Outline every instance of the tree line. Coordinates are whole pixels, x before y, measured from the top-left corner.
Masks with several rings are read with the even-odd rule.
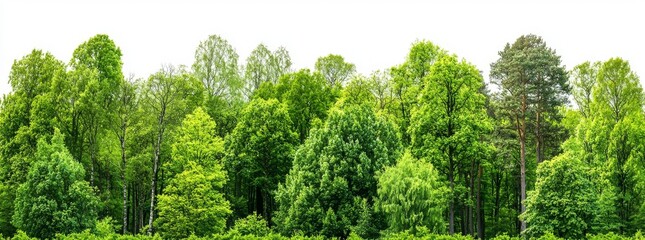
[[[99,34],[79,45],[68,64],[39,49],[14,61],[8,80],[13,90],[0,101],[0,230],[1,236],[80,239],[93,238],[213,238],[217,239],[294,238],[488,239],[521,237],[551,239],[642,237],[645,221],[645,100],[638,76],[631,70],[628,61],[615,57],[603,62],[584,62],[567,71],[556,51],[537,35],[524,35],[504,46],[490,67],[490,84],[486,84],[480,70],[466,60],[428,41],[416,41],[401,64],[366,75],[357,74],[354,65],[334,53],[317,59],[314,69],[294,70],[288,51],[283,47],[272,50],[260,43],[242,65],[233,45],[214,34],[198,44],[192,66],[164,65],[146,79],[123,75],[120,48],[106,35]]]

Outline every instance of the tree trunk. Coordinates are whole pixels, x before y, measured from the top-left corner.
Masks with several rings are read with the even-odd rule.
[[[526,161],[525,126],[525,120],[521,118],[520,122],[521,122],[519,133],[520,131],[520,197],[521,195],[520,202],[520,214],[525,213],[525,206],[524,202],[526,198]],[[520,220],[521,223],[520,232],[523,232],[526,228],[526,224],[524,220]]]
[[[542,136],[540,131],[541,129],[541,116],[539,106],[536,112],[536,157],[536,161],[539,165],[543,160],[542,153]]]
[[[484,239],[484,221],[483,204],[482,187],[481,180],[483,173],[483,169],[481,165],[480,164],[478,168],[477,181],[477,186],[476,203],[477,201],[476,208],[477,230],[477,238],[480,239]]]
[[[454,174],[452,165],[453,163],[452,156],[453,155],[449,153],[449,165],[448,176],[450,184],[451,195],[449,207],[449,234],[454,234],[454,213],[455,209],[454,190]]]
[[[158,123],[159,129],[156,142],[155,149],[153,168],[153,174],[151,184],[151,192],[149,220],[148,224],[149,227],[147,231],[148,235],[152,235],[153,231],[154,214],[156,194],[155,193],[157,181],[157,177],[159,166],[159,161],[160,149],[163,137],[164,128],[163,126],[164,122],[165,108],[162,108],[159,118]]]
[[[126,234],[127,230],[128,217],[127,219],[128,213],[127,208],[128,190],[127,185],[125,177],[126,167],[126,153],[125,138],[126,130],[124,125],[122,125],[122,137],[120,137],[121,149],[121,169],[122,167],[121,175],[123,199],[123,209],[122,211],[123,215],[123,219],[122,234]]]
[[[95,185],[94,180],[94,176],[95,168],[94,170],[95,160],[95,154],[94,147],[95,145],[91,139],[90,141],[90,147],[89,145],[90,152],[91,164],[90,162],[91,167],[90,176],[90,186],[94,187]]]

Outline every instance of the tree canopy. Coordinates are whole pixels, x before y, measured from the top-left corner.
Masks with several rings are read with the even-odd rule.
[[[490,82],[473,63],[430,41],[421,39],[411,44],[408,53],[392,66],[367,73],[340,54],[324,55],[301,67],[284,47],[260,43],[243,58],[223,35],[210,34],[195,46],[189,66],[166,64],[147,76],[123,75],[126,53],[106,34],[95,35],[80,43],[64,62],[45,50],[32,50],[14,61],[7,80],[13,89],[0,100],[0,238],[25,239],[514,239],[643,239],[645,220],[645,97],[639,78],[627,59],[616,57],[566,68],[560,55],[540,35],[523,35],[503,46],[490,66]]]

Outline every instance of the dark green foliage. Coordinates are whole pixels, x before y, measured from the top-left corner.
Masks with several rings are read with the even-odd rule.
[[[293,151],[298,142],[298,136],[292,129],[292,125],[287,106],[274,99],[253,99],[241,113],[237,126],[225,140],[226,151],[225,164],[228,175],[231,180],[228,185],[228,198],[232,205],[236,218],[244,217],[254,212],[261,214],[270,224],[273,212],[276,208],[273,193],[279,183],[283,182],[286,175],[291,167]]]
[[[400,154],[401,146],[392,124],[375,114],[371,107],[364,105],[344,105],[342,99],[330,112],[324,125],[312,131],[309,137],[296,153],[293,166],[287,177],[286,183],[279,186],[276,198],[279,208],[275,221],[282,234],[293,235],[299,232],[308,235],[321,234],[330,237],[348,237],[351,228],[355,228],[366,236],[373,237],[384,227],[379,225],[384,219],[379,219],[372,212],[373,199],[377,196],[377,181],[374,174],[393,164]],[[370,223],[371,229],[365,225]]]
[[[46,136],[50,136],[53,131],[52,124],[52,106],[48,102],[47,94],[49,91],[56,74],[63,70],[63,63],[55,58],[49,53],[45,53],[39,50],[34,50],[29,54],[13,63],[9,77],[9,82],[14,92],[4,96],[0,104],[0,163],[3,167],[0,170],[0,233],[10,235],[14,233],[15,229],[11,222],[11,217],[14,211],[13,204],[18,186],[25,181],[30,164],[30,160],[35,152],[37,139]]]
[[[71,233],[94,227],[97,217],[97,208],[99,203],[94,191],[84,179],[85,172],[81,164],[74,160],[64,145],[62,135],[57,129],[49,144],[43,138],[39,142],[35,160],[30,170],[26,180],[18,189],[15,202],[15,212],[13,216],[13,223],[20,229],[25,231],[31,236],[42,238],[51,238],[57,233]]]

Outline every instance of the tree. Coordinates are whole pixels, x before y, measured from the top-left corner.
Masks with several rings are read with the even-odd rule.
[[[112,127],[119,141],[121,157],[121,173],[122,195],[122,213],[123,217],[122,228],[122,234],[125,234],[127,230],[128,216],[127,208],[128,192],[126,179],[127,155],[127,150],[126,145],[128,138],[129,129],[131,132],[133,118],[138,106],[137,85],[133,82],[133,78],[131,75],[128,81],[124,82],[120,87],[115,102],[116,105],[115,110],[116,121],[114,121]]]
[[[412,141],[411,146],[415,155],[431,162],[448,181],[450,190],[453,197],[449,201],[449,233],[453,234],[455,225],[454,216],[456,204],[461,204],[465,210],[462,215],[462,219],[471,219],[466,203],[471,201],[473,191],[458,192],[459,185],[468,190],[474,189],[474,179],[480,165],[486,157],[486,153],[490,147],[486,142],[482,141],[484,136],[493,129],[485,109],[485,96],[479,92],[483,85],[482,77],[474,66],[464,61],[459,62],[455,56],[442,55],[431,67],[424,83],[425,87],[420,95],[419,102],[420,106],[413,109],[411,124],[409,131]],[[455,199],[460,195],[470,196],[463,199]],[[462,234],[467,234],[467,229],[462,228]]]
[[[53,238],[56,233],[71,233],[94,227],[97,217],[98,200],[89,184],[84,180],[85,172],[81,164],[75,161],[65,147],[62,134],[56,130],[49,144],[42,138],[38,143],[37,151],[34,163],[30,169],[26,181],[19,188],[16,195],[15,205],[16,209],[13,218],[13,223],[20,229],[24,230],[31,236],[42,238]]]
[[[391,167],[386,167],[384,171],[378,178],[378,198],[375,204],[377,211],[382,211],[388,220],[390,231],[395,232],[410,231],[414,234],[419,227],[425,227],[432,232],[437,233],[441,233],[445,232],[446,228],[444,220],[442,216],[445,210],[449,191],[441,180],[438,173],[430,163],[421,161],[415,158],[407,151],[398,161],[396,165]]]
[[[238,70],[238,55],[233,47],[224,39],[217,35],[212,35],[200,43],[195,52],[195,62],[193,63],[192,68],[197,78],[201,81],[204,86],[206,94],[210,97],[219,97],[230,101],[237,96],[241,87],[241,81]]]
[[[592,99],[593,89],[597,80],[597,75],[602,63],[600,62],[591,63],[589,62],[585,62],[574,67],[570,74],[571,80],[572,89],[571,93],[576,104],[583,117],[590,117],[591,112],[590,111]]]
[[[271,64],[269,70],[269,75],[272,82],[276,83],[282,75],[290,72],[292,64],[290,56],[288,51],[284,47],[280,46],[279,48],[272,53],[270,60]]]
[[[280,182],[284,181],[285,176],[291,167],[293,150],[298,143],[298,136],[292,129],[293,124],[290,118],[287,106],[274,99],[254,99],[243,110],[236,127],[226,139],[226,155],[225,160],[226,168],[231,178],[228,197],[233,204],[236,217],[244,217],[254,212],[262,215],[270,224],[275,207],[274,192]]]
[[[522,35],[512,45],[507,43],[503,51],[499,52],[499,59],[491,65],[491,81],[501,88],[501,106],[508,114],[516,130],[520,147],[520,203],[526,198],[526,154],[527,130],[530,124],[534,123],[536,151],[536,162],[539,163],[543,160],[544,140],[545,133],[542,129],[544,114],[549,113],[553,114],[554,110],[565,102],[568,89],[564,67],[560,65],[560,57],[556,55],[555,51],[547,47],[541,37],[534,35]],[[526,227],[525,221],[521,221],[520,230],[523,231]],[[531,113],[535,114],[535,122],[531,122],[530,117]],[[525,208],[524,204],[520,204],[520,212],[524,212]],[[564,138],[558,136],[555,140]]]
[[[276,85],[269,83],[263,84],[261,88],[257,92],[257,96],[265,99],[276,98],[288,106],[290,118],[293,122],[294,129],[299,135],[301,144],[304,141],[308,134],[314,119],[324,120],[328,110],[336,99],[335,93],[324,81],[321,75],[317,73],[312,74],[308,70],[304,69],[297,72],[284,74]]]
[[[370,83],[371,87],[371,91],[374,96],[376,103],[376,108],[380,111],[384,111],[390,108],[394,97],[391,87],[391,75],[389,70],[383,71],[378,70],[371,73],[368,79]]]
[[[330,237],[347,237],[352,230],[365,237],[378,237],[378,231],[385,228],[383,217],[373,211],[373,202],[377,194],[377,180],[374,175],[388,166],[393,165],[400,154],[401,145],[393,124],[381,117],[376,115],[370,106],[346,104],[341,99],[331,111],[322,127],[312,130],[306,141],[296,152],[293,165],[284,184],[280,184],[276,194],[279,210],[275,218],[278,228],[285,234],[290,235],[300,232],[307,235],[316,235],[320,234]]]
[[[178,136],[176,137],[172,146],[172,161],[165,163],[165,168],[169,173],[169,177],[182,172],[191,160],[192,161],[208,170],[216,165],[222,165],[221,159],[224,149],[224,143],[222,139],[216,136],[216,125],[212,118],[207,114],[204,111],[201,107],[197,107],[192,114],[188,114],[184,119],[182,124],[176,132]]]
[[[527,210],[520,217],[525,220],[528,226],[523,234],[531,238],[539,237],[547,233],[552,233],[556,236],[566,239],[580,239],[592,232],[592,222],[595,216],[597,198],[591,181],[592,177],[584,163],[570,154],[566,153],[538,166],[537,175],[537,181],[534,190],[529,192],[528,197],[525,202]]]
[[[184,68],[177,69],[172,66],[164,66],[160,71],[150,76],[144,87],[142,103],[148,110],[149,116],[154,117],[154,148],[151,185],[151,190],[150,209],[148,235],[152,234],[154,218],[156,192],[159,167],[161,165],[160,160],[161,148],[164,141],[164,137],[168,134],[166,130],[175,126],[184,115],[192,110],[196,104],[201,102],[202,92],[201,85],[199,81],[186,72]]]
[[[402,142],[407,146],[410,142],[410,137],[408,131],[410,125],[411,111],[417,104],[418,95],[424,87],[423,79],[430,73],[430,68],[438,58],[447,52],[429,41],[418,41],[413,44],[404,63],[391,69],[392,79],[392,88],[396,101],[395,108],[390,111],[397,116],[397,125],[399,126],[402,137]]]
[[[188,161],[184,171],[174,177],[165,190],[165,193],[159,196],[159,217],[154,221],[155,225],[159,230],[161,237],[169,239],[179,239],[186,238],[192,235],[203,237],[211,236],[212,234],[221,233],[225,230],[227,216],[231,214],[228,201],[226,201],[221,191],[226,181],[226,173],[222,168],[220,164],[215,164],[211,167],[205,168],[193,161]]]
[[[79,119],[82,123],[85,130],[85,135],[90,157],[90,184],[94,186],[95,165],[97,164],[98,146],[98,137],[105,124],[112,120],[107,116],[114,112],[114,106],[120,86],[124,81],[122,72],[121,51],[110,38],[106,35],[99,34],[91,38],[77,47],[70,62],[70,70],[68,77],[75,79],[80,88],[77,96],[71,96],[71,101],[75,100],[79,101],[78,109],[79,113]],[[77,159],[82,160],[80,154]]]
[[[342,87],[347,80],[355,73],[356,69],[355,65],[351,63],[345,62],[344,58],[340,55],[329,54],[329,55],[322,57],[318,58],[315,64],[315,70],[324,76],[328,84],[332,87]]]
[[[253,93],[260,87],[262,83],[269,82],[276,84],[280,76],[290,71],[291,64],[291,60],[287,50],[282,47],[272,53],[264,44],[260,44],[253,50],[247,59],[244,73],[244,77],[246,81],[245,95],[249,100]]]
[[[642,141],[645,131],[642,127],[645,123],[645,117],[642,110],[644,98],[643,91],[637,76],[631,70],[628,62],[619,58],[613,58],[603,63],[598,73],[596,84],[593,89],[593,99],[591,103],[592,125],[589,129],[589,139],[592,145],[592,153],[594,157],[594,165],[602,169],[614,189],[616,197],[614,203],[616,207],[621,233],[630,233],[636,229],[633,220],[638,208],[644,201],[642,193],[637,190],[639,168],[643,163],[642,151],[645,146],[645,142]]]
[[[200,43],[195,52],[195,60],[192,66],[195,76],[203,83],[206,94],[204,108],[216,122],[219,129],[218,134],[222,137],[230,132],[235,126],[236,119],[235,118],[236,114],[241,108],[241,96],[243,87],[243,80],[240,74],[238,64],[238,55],[233,47],[228,42],[228,41],[217,35],[212,35]]]
[[[14,202],[16,191],[19,185],[25,181],[33,156],[36,151],[36,143],[38,138],[49,136],[53,130],[51,118],[52,106],[49,101],[48,94],[56,74],[63,70],[64,64],[49,53],[34,49],[31,53],[13,63],[9,77],[9,82],[13,91],[4,97],[0,103],[0,166],[0,183],[0,234],[12,235],[15,229],[11,222],[11,217],[14,211]]]
[[[341,102],[344,104],[363,105],[363,104],[367,105],[372,106],[376,105],[376,99],[371,90],[372,90],[371,82],[363,75],[358,74],[354,75],[340,93],[340,97],[337,102]]]

